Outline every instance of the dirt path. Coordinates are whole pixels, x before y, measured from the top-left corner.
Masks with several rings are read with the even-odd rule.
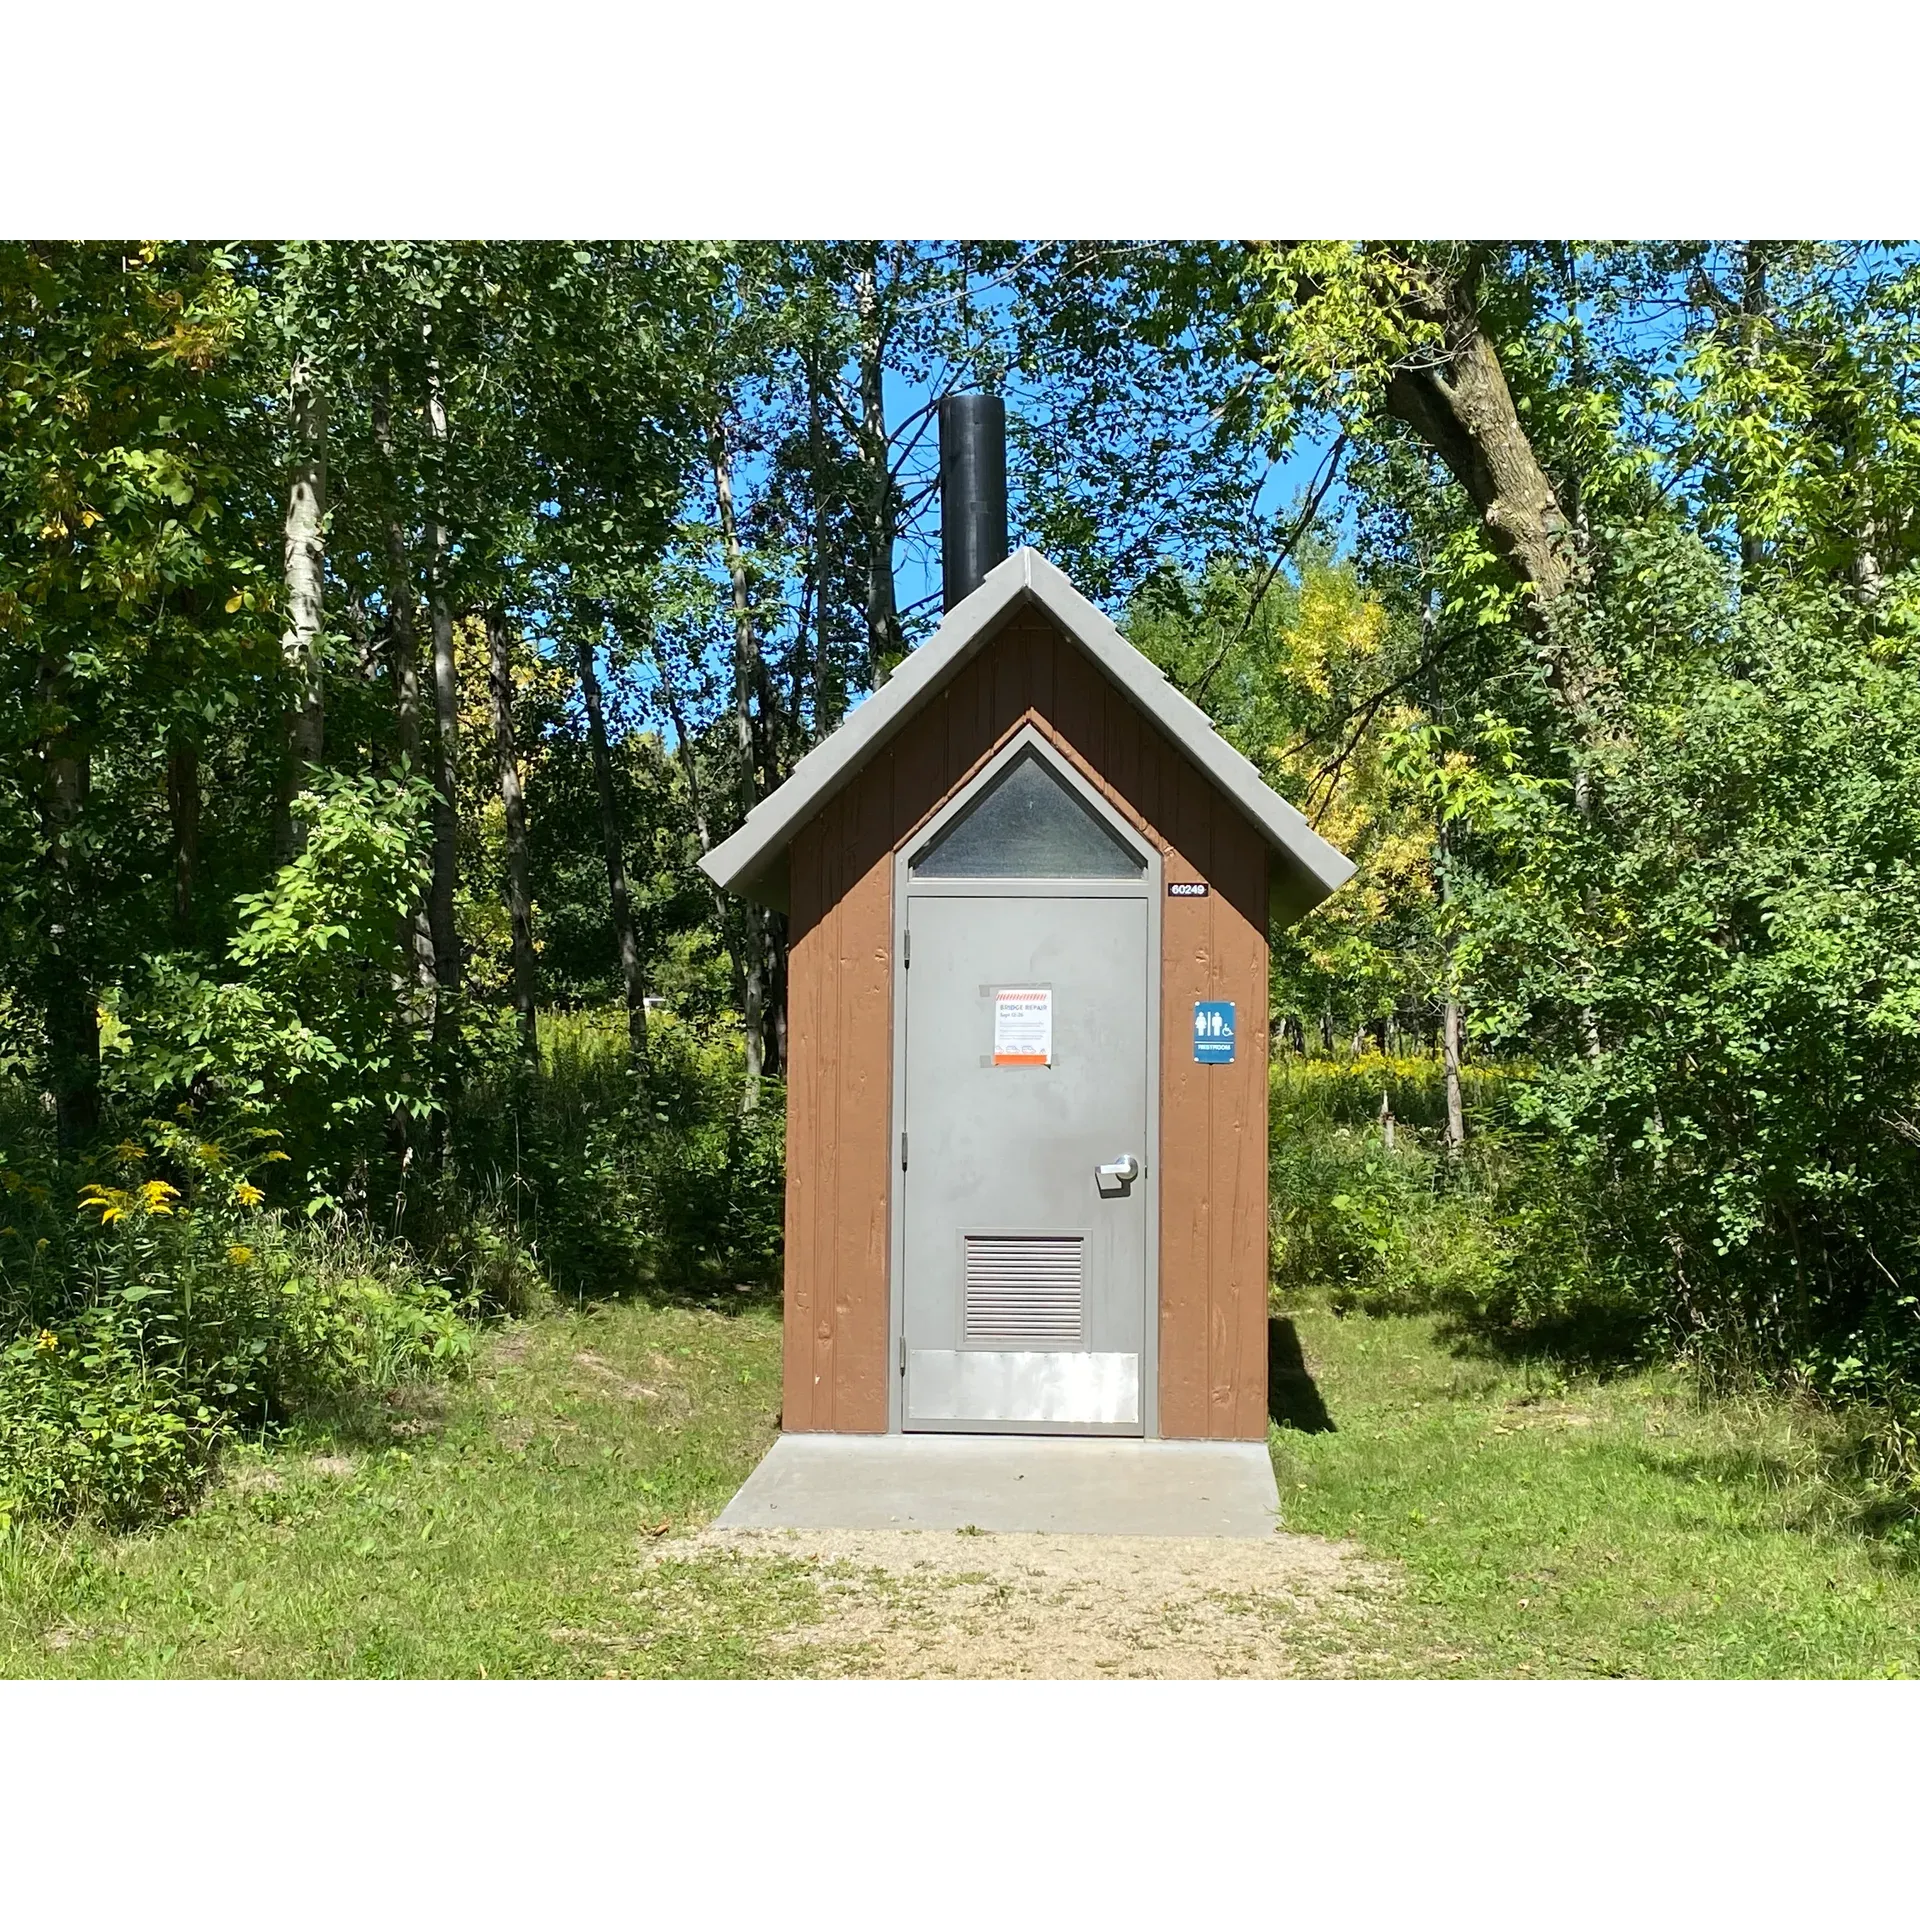
[[[820,1620],[781,1636],[780,1645],[809,1653],[822,1674],[902,1678],[1170,1678],[1335,1676],[1380,1671],[1378,1614],[1393,1589],[1392,1574],[1346,1545],[1312,1536],[1277,1535],[1270,1540],[1115,1538],[1083,1535],[899,1532],[748,1532],[729,1529],[664,1548],[678,1557],[788,1556],[811,1570],[823,1601]]]

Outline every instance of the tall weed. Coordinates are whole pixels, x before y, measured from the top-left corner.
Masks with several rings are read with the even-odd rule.
[[[8,1323],[0,1358],[0,1516],[91,1517],[122,1528],[166,1516],[190,1505],[224,1439],[272,1425],[303,1405],[459,1367],[471,1348],[470,1316],[447,1283],[397,1248],[343,1223],[292,1222],[260,1208],[260,1192],[216,1142],[197,1141],[173,1123],[156,1135],[156,1160],[133,1141],[121,1144],[119,1180],[85,1183],[69,1223],[57,1222],[56,1190],[24,1179],[9,1199],[36,1211],[48,1229],[23,1251],[17,1230],[8,1248]]]

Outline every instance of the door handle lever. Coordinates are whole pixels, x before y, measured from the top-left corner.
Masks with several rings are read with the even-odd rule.
[[[1139,1161],[1132,1154],[1123,1154],[1116,1160],[1096,1166],[1096,1180],[1103,1193],[1110,1184],[1124,1193],[1139,1176],[1141,1170]]]

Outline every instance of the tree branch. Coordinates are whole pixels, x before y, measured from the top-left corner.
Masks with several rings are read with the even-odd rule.
[[[1337,472],[1348,443],[1348,435],[1341,433],[1323,464],[1323,474],[1317,476],[1310,496],[1283,544],[1273,558],[1251,600],[1238,632],[1223,645],[1197,680],[1189,687],[1179,689],[1197,702],[1228,655],[1244,639],[1259,608],[1281,567],[1292,555],[1316,517]]]

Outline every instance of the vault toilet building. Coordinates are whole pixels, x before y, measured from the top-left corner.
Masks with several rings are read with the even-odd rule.
[[[972,395],[942,405],[947,612],[938,630],[701,863],[717,884],[787,913],[791,930],[783,1427],[785,1434],[1046,1434],[1258,1442],[1266,1433],[1268,931],[1322,900],[1353,871],[1055,567],[1027,548],[1006,557],[1003,418],[998,400]]]

